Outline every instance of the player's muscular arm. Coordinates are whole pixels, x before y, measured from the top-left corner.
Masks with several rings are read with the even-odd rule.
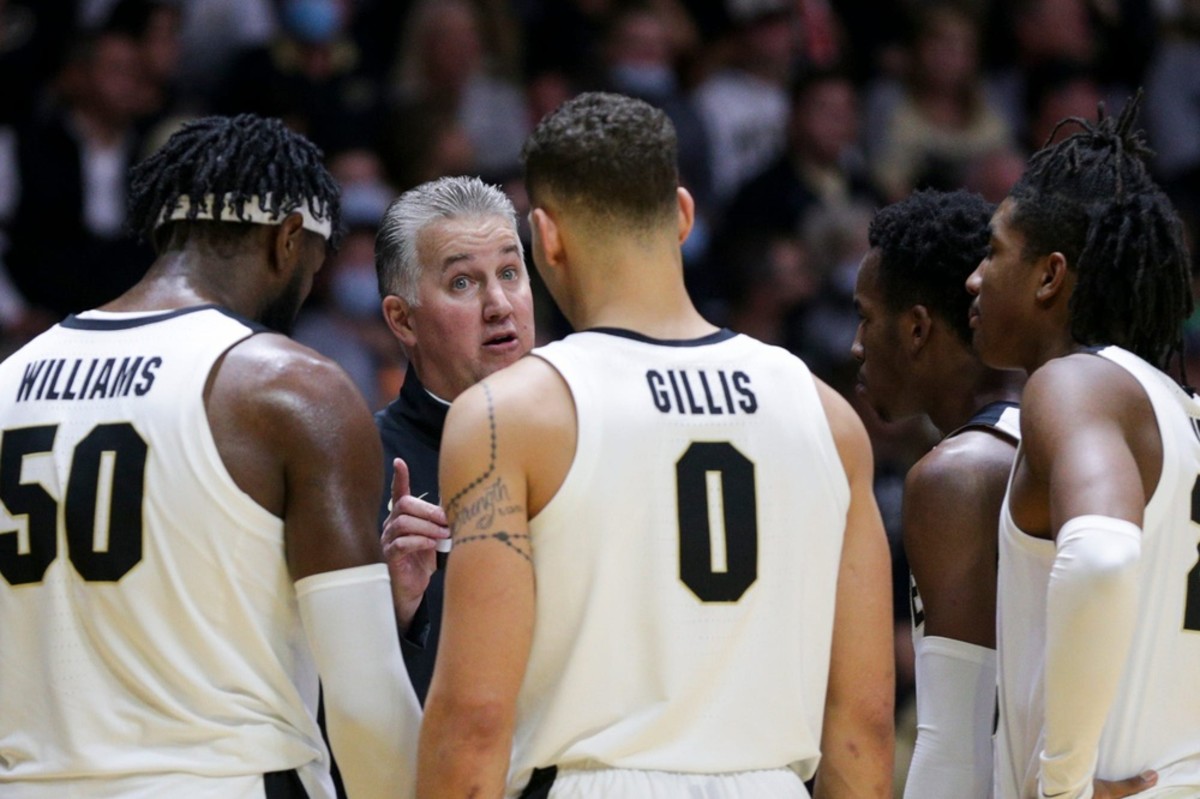
[[[1026,466],[1035,486],[1044,488],[1048,498],[1044,528],[1055,534],[1069,519],[1090,514],[1104,515],[1141,525],[1145,504],[1157,484],[1162,464],[1161,443],[1150,403],[1140,385],[1126,371],[1098,356],[1079,354],[1051,361],[1031,376],[1025,390],[1021,417]],[[1031,532],[1039,532],[1025,525],[1020,517],[1017,524]]]
[[[1048,527],[1055,537],[1057,551],[1047,596],[1047,640],[1045,656],[1045,747],[1041,754],[1040,786],[1044,796],[1086,796],[1092,785],[1098,744],[1131,643],[1136,619],[1138,567],[1143,511],[1161,471],[1161,444],[1149,402],[1139,385],[1123,370],[1094,355],[1074,355],[1051,362],[1034,374],[1027,383],[1022,417],[1028,487],[1043,487],[1048,498]]]
[[[997,520],[1016,447],[988,431],[966,431],[940,444],[913,467],[906,480],[903,521],[904,546],[924,608],[924,636],[917,650],[918,670],[917,699],[919,732],[906,783],[906,797],[929,799],[987,796],[991,790],[993,729],[996,691],[995,620],[997,544]]]
[[[560,485],[574,450],[574,414],[568,390],[549,366],[537,359],[528,359],[474,386],[456,400],[447,418],[440,460],[440,483],[454,542],[447,564],[444,617],[437,664],[427,700],[425,721],[421,733],[418,796],[424,799],[471,796],[488,799],[503,796],[514,726],[516,698],[523,678],[533,629],[535,593],[529,521]]]
[[[381,561],[374,517],[378,506],[377,460],[381,459],[381,446],[367,407],[347,375],[334,363],[282,336],[260,333],[233,347],[213,373],[207,398],[210,421],[221,457],[237,484],[266,509],[284,520],[288,562],[294,578]]]
[[[832,799],[874,797],[882,799],[891,795],[894,731],[893,722],[894,678],[889,554],[881,520],[872,489],[873,461],[866,431],[848,403],[822,383],[817,384],[852,491],[838,581],[830,670],[815,799]]]
[[[998,518],[1016,447],[985,431],[968,431],[938,446],[913,467],[906,478],[903,513],[903,543],[925,609],[925,633],[995,649],[995,594]]]
[[[408,796],[414,792],[416,743],[421,711],[401,660],[388,578],[374,530],[378,498],[377,466],[382,451],[369,411],[346,374],[332,362],[280,336],[262,334],[233,347],[211,379],[206,404],[219,451],[235,481],[262,506],[283,519],[286,554],[295,585],[300,615],[323,685],[329,736],[349,794],[358,797]]]

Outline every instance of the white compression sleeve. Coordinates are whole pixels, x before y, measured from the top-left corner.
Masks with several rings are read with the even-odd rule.
[[[1059,529],[1048,591],[1044,699],[1044,748],[1040,755],[1040,795],[1057,799],[1090,799],[1094,793],[1092,782],[1097,763],[1099,739],[1118,686],[1135,629],[1138,599],[1137,574],[1141,549],[1141,528],[1130,522],[1105,516],[1089,515],[1071,518]]]
[[[417,745],[422,712],[403,664],[393,608],[389,576],[386,565],[379,563],[312,575],[295,582],[301,618],[322,682],[328,735],[350,799],[373,797],[411,797],[415,795]]]
[[[915,747],[905,786],[904,799],[988,799],[992,789],[992,735],[996,704],[996,650],[938,636],[925,636],[916,646],[917,677],[916,692],[918,729]]]

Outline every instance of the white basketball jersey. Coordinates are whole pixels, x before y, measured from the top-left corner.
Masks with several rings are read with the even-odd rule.
[[[1200,527],[1200,405],[1163,373],[1125,350],[1108,346],[1097,353],[1127,370],[1142,385],[1153,407],[1161,437],[1163,461],[1159,482],[1145,510],[1142,537],[1137,630],[1124,665],[1123,675],[1100,742],[1097,778],[1124,779],[1151,767],[1159,772],[1158,791],[1173,786],[1195,786],[1200,796]],[[998,606],[998,670],[1000,713],[996,742],[996,799],[1036,797],[1042,738],[1046,599],[1056,548],[1054,541],[1029,536],[1014,525],[1007,496],[1001,518]]]
[[[247,776],[297,768],[311,798],[331,796],[326,751],[312,713],[318,687],[284,556],[283,523],[238,488],[222,463],[207,421],[202,392],[216,359],[259,328],[211,306],[158,314],[87,313],[63,321],[0,364],[0,669],[0,795],[9,797],[76,795],[66,788],[82,782],[81,795],[232,796]]]
[[[521,790],[534,767],[607,767],[707,774],[790,767],[807,779],[818,764],[839,561],[849,501],[849,485],[812,377],[801,361],[785,351],[725,330],[691,341],[656,341],[622,330],[581,332],[534,352],[556,368],[572,390],[578,424],[576,455],[560,491],[530,524],[537,586],[536,620],[527,672],[520,693],[509,791]]]

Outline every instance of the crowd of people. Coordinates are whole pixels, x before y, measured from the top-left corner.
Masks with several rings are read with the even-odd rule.
[[[104,699],[85,713],[41,677],[42,646],[5,650],[0,715],[41,720],[0,726],[0,781],[33,798],[112,780],[104,795],[325,796],[341,795],[768,796],[823,796],[1121,797],[1162,784],[1163,797],[1200,795],[1200,693],[1172,677],[1200,666],[1194,502],[1199,408],[1184,391],[1194,336],[1191,239],[1200,229],[1200,120],[1193,119],[1200,3],[1112,4],[1084,0],[835,2],[804,0],[494,2],[489,0],[67,0],[0,3],[0,343],[16,402],[0,416],[0,492],[14,536],[0,532],[1,620],[29,642],[51,629],[49,671]],[[126,762],[114,720],[129,716],[171,754],[151,768]],[[196,681],[194,656],[229,678]],[[232,618],[250,625],[220,646]]]

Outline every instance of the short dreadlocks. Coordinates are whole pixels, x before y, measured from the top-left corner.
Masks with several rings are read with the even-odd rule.
[[[335,247],[340,239],[339,187],[325,167],[321,150],[301,135],[288,129],[281,121],[250,114],[207,117],[189,123],[173,135],[159,150],[131,170],[129,224],[133,230],[152,242],[160,252],[171,241],[178,224],[232,227],[228,223],[195,222],[199,201],[207,195],[229,198],[240,217],[247,202],[256,196],[266,203],[264,210],[283,215],[312,200],[314,211],[332,222],[333,232],[330,244]],[[157,225],[164,209],[174,209],[183,195],[194,201],[186,220]]]

